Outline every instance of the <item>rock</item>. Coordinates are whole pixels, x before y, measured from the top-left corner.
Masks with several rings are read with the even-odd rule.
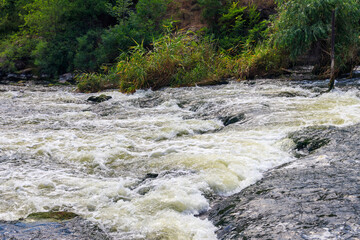
[[[207,216],[218,228],[217,235],[219,239],[351,239],[360,239],[360,187],[358,183],[360,178],[360,128],[360,124],[344,128],[326,127],[315,127],[296,132],[289,136],[296,142],[305,142],[300,139],[317,139],[315,144],[309,143],[299,145],[308,149],[308,155],[267,172],[262,180],[238,193],[226,198],[215,201]],[[327,139],[327,144],[318,144],[320,139]],[[315,146],[319,148],[315,150],[309,150]],[[297,143],[294,150],[295,152],[299,147]]]
[[[8,222],[4,221],[0,221],[0,239],[24,240],[25,239],[38,239],[43,240],[48,239],[69,240],[73,239],[84,240],[90,239],[99,240],[106,240],[111,239],[109,235],[96,224],[86,220],[73,213],[67,212],[49,212],[45,213],[36,213],[30,214],[28,218],[24,220]]]
[[[196,83],[197,86],[207,86],[220,85],[224,85],[229,83],[229,79],[218,79],[214,80],[207,80],[200,82]]]
[[[293,92],[282,92],[278,94],[278,97],[286,97],[291,98],[299,96],[297,93]]]
[[[14,73],[9,73],[8,75],[7,73],[6,79],[10,81],[16,81],[20,79],[19,75]]]
[[[17,73],[19,74],[19,79],[24,80],[28,80],[32,78],[33,76],[32,71],[33,73],[33,68],[28,68],[21,70]]]
[[[40,79],[49,79],[50,77],[50,75],[46,74],[41,74],[40,77]]]
[[[77,214],[70,212],[36,212],[38,213],[33,213],[28,216],[27,219],[40,220],[60,220],[60,221],[72,219],[78,216]]]
[[[60,76],[58,81],[61,83],[74,83],[74,75],[71,73],[66,73]]]
[[[112,98],[111,96],[107,96],[104,94],[102,94],[98,96],[92,96],[87,99],[87,101],[93,102],[96,103],[100,103],[108,100]]]
[[[0,68],[0,79],[6,76],[5,72]]]
[[[334,130],[334,127],[314,126],[313,127],[309,127],[303,130],[299,131],[289,134],[289,138],[290,138],[294,141],[295,145],[295,150],[294,152],[296,157],[300,157],[306,155],[307,155],[320,148],[324,146],[330,142],[330,139],[326,137],[330,132]]]
[[[25,69],[26,65],[26,62],[21,60],[16,60],[15,63],[15,68],[18,70]]]
[[[228,126],[228,125],[236,123],[245,119],[245,115],[244,113],[240,113],[234,116],[230,116],[220,117],[219,119],[223,122],[224,126]]]
[[[152,179],[156,178],[160,175],[156,173],[147,173],[144,179],[150,179],[148,178]]]

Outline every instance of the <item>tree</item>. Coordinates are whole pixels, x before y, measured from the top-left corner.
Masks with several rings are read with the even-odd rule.
[[[25,0],[0,0],[0,39],[2,39],[7,37],[13,33],[19,30],[19,27],[24,23],[21,14],[24,14],[23,6],[28,2]]]
[[[330,61],[331,35],[332,29],[331,25],[332,19],[332,13],[336,8],[336,22],[335,27],[336,31],[335,46],[335,72],[338,73],[350,72],[358,60],[357,52],[360,47],[359,34],[360,36],[360,27],[359,23],[360,17],[360,0],[282,0],[278,1],[279,7],[279,16],[275,24],[275,34],[274,38],[276,46],[287,51],[290,57],[294,60],[314,47],[319,49],[318,63],[314,68],[313,72],[319,75],[328,76],[330,72]]]
[[[131,13],[132,13],[131,7],[133,4],[134,3],[130,0],[117,0],[115,5],[113,6],[112,4],[108,3],[106,4],[109,14],[116,18],[119,23],[120,24],[124,24],[125,21],[129,18]]]

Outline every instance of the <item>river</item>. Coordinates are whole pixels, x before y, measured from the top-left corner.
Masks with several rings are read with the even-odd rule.
[[[113,98],[108,101],[96,104],[87,101],[89,94],[76,93],[73,87],[48,87],[37,85],[20,86],[0,85],[0,220],[17,220],[34,212],[51,211],[69,211],[74,212],[91,221],[97,222],[116,239],[216,239],[215,228],[211,222],[196,216],[209,209],[209,199],[214,195],[230,196],[260,179],[265,171],[295,159],[290,152],[293,142],[286,137],[288,133],[311,125],[326,125],[345,126],[360,122],[359,79],[353,79],[330,93],[319,94],[327,85],[322,81],[279,81],[271,80],[238,82],[217,86],[173,89],[169,88],[158,91],[138,91],[132,95],[126,95],[116,91],[108,91],[103,93]],[[225,126],[223,119],[241,114],[238,122]]]

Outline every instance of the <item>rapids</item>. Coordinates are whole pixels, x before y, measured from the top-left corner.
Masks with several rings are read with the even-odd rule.
[[[98,223],[116,239],[216,239],[215,228],[210,221],[196,217],[209,209],[209,199],[216,194],[228,196],[239,191],[260,179],[265,171],[295,159],[289,151],[294,143],[286,137],[288,133],[311,125],[325,125],[346,126],[360,122],[359,79],[353,79],[330,93],[318,94],[327,86],[323,81],[299,82],[266,80],[254,82],[250,81],[218,86],[174,89],[169,88],[159,91],[138,91],[132,95],[126,95],[113,90],[103,93],[112,96],[111,100],[97,104],[86,101],[90,94],[76,93],[72,87],[47,87],[35,85],[23,86],[0,85],[0,220],[10,221],[25,217],[31,213],[54,210],[75,212],[84,218]],[[235,123],[225,127],[221,117],[234,116],[241,113],[246,117]]]

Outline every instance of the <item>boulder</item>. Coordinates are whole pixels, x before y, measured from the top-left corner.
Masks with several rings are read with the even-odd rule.
[[[45,240],[49,239],[68,240],[76,239],[81,240],[86,240],[90,239],[99,240],[108,240],[112,238],[95,223],[86,220],[78,216],[77,214],[69,212],[40,212],[30,214],[27,218],[17,221],[0,221],[0,239],[10,239],[15,240],[34,239]]]
[[[95,103],[100,103],[108,100],[112,98],[111,96],[108,96],[104,94],[102,94],[98,96],[92,96],[87,99],[87,101],[89,101]]]
[[[61,83],[65,84],[66,83],[74,83],[74,75],[71,73],[66,73],[60,76],[58,81]]]
[[[360,174],[358,170],[360,166],[360,124],[343,128],[329,127],[313,127],[292,133],[289,137],[295,141],[294,152],[306,149],[302,157],[292,162],[276,168],[265,173],[263,179],[245,189],[239,193],[213,201],[211,210],[205,215],[218,227],[217,233],[218,239],[282,239],[286,240],[301,239],[360,239],[360,200],[359,196],[360,192],[359,184]]]
[[[218,118],[223,122],[224,126],[228,126],[228,125],[236,123],[245,119],[245,115],[244,113],[240,113],[236,115],[235,115],[220,117]]]

